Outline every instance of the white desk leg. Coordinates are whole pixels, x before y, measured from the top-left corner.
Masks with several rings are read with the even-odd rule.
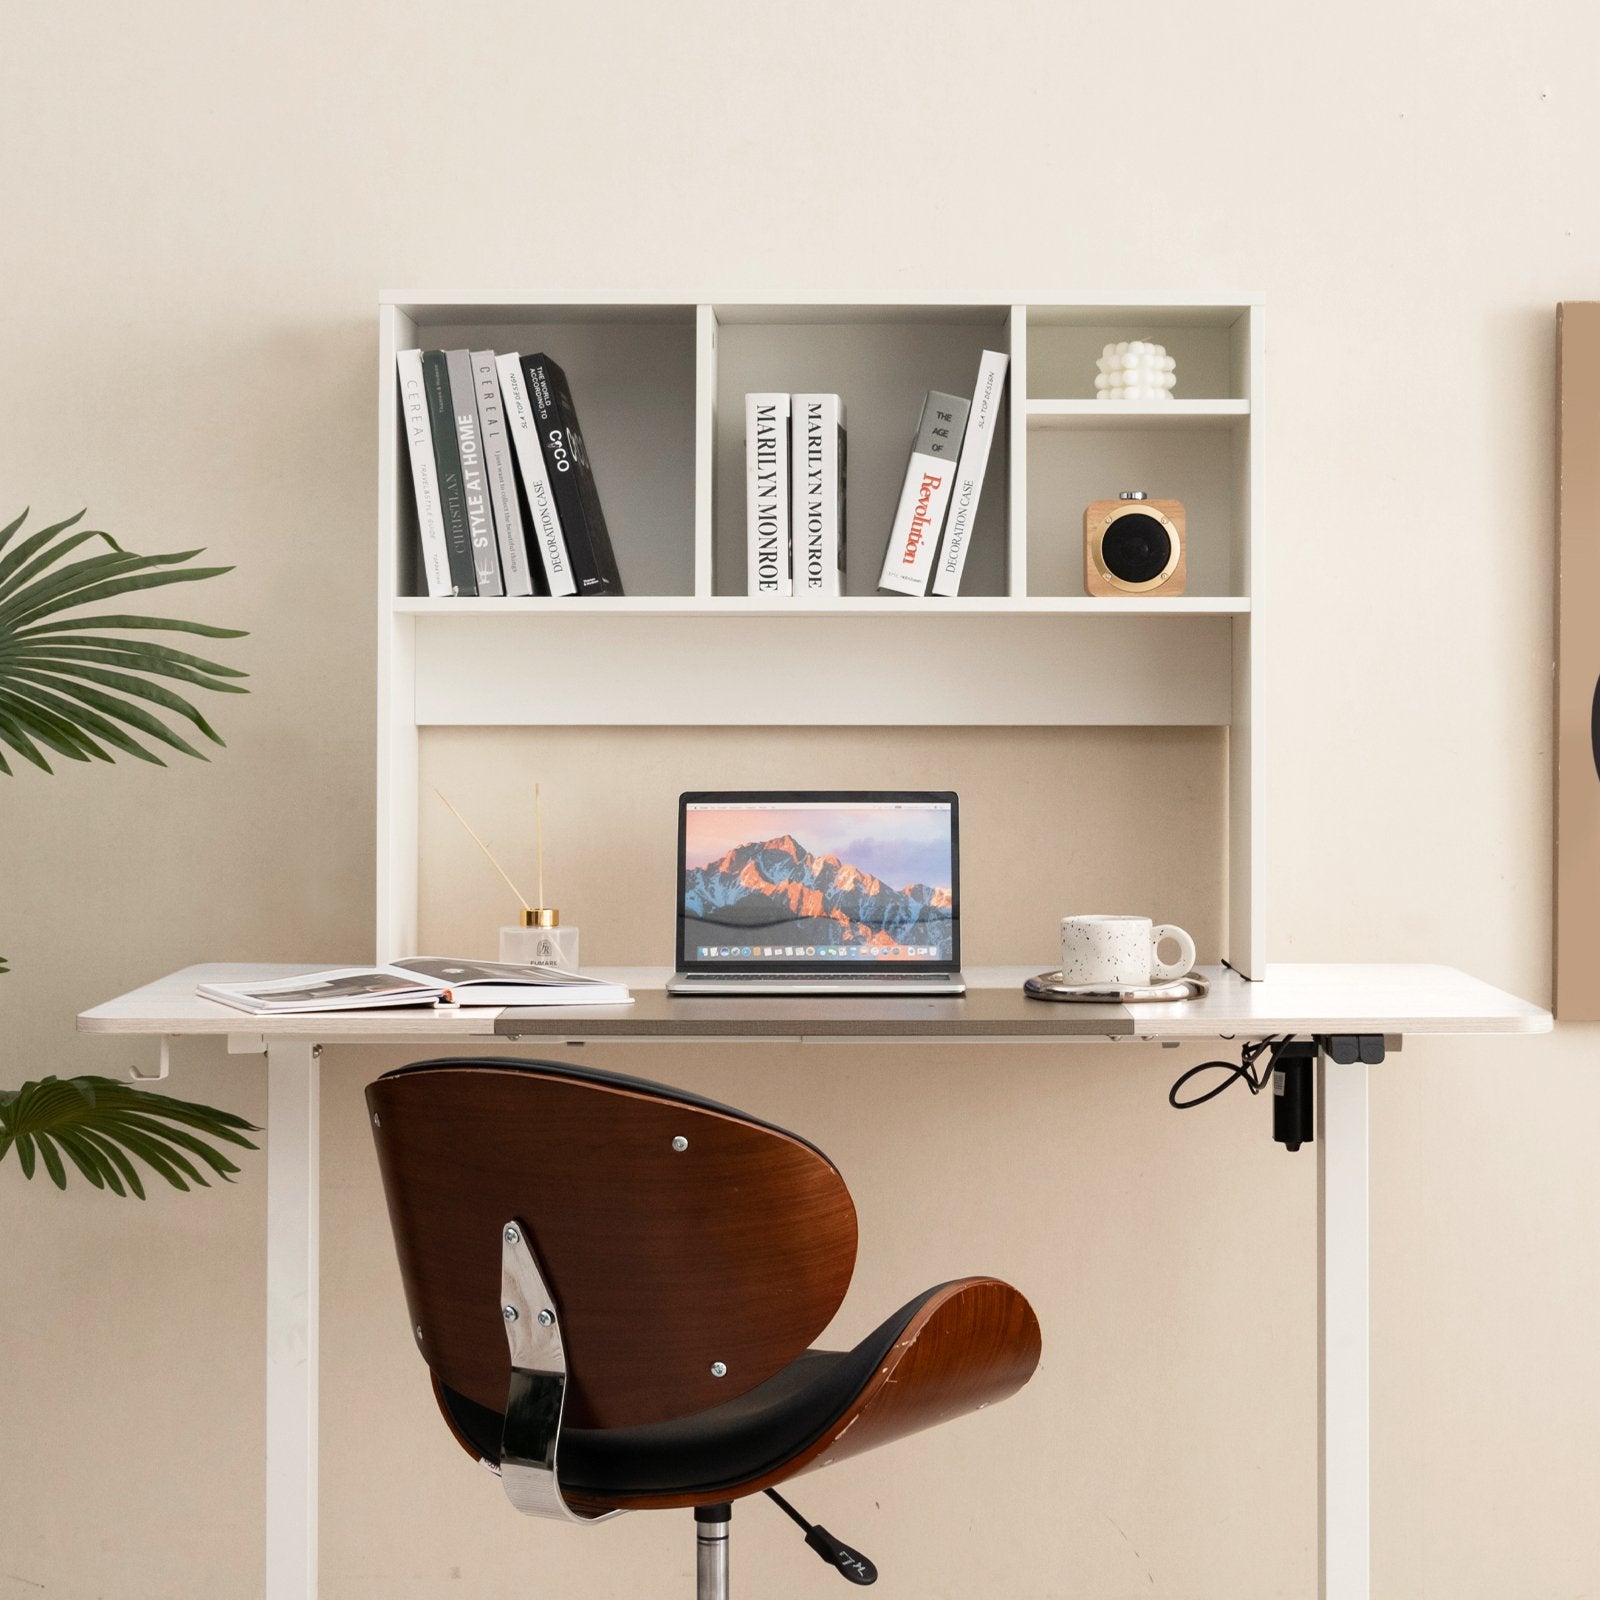
[[[1317,1150],[1319,1230],[1319,1593],[1321,1600],[1370,1600],[1370,1405],[1368,1067],[1362,1064],[1338,1065],[1322,1054],[1317,1070]]]
[[[319,1217],[319,1084],[316,1060],[321,1048],[299,1040],[268,1043],[266,1367],[266,1600],[315,1600],[317,1589]]]

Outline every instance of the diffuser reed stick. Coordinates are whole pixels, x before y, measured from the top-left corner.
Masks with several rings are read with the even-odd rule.
[[[488,859],[512,891],[524,911],[532,911],[529,903],[489,848],[458,809],[442,792],[435,788],[434,793],[450,811]],[[540,893],[542,902],[542,849],[541,845],[540,878]]]

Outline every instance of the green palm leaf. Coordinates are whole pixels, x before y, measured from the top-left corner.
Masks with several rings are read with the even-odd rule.
[[[166,685],[177,684],[226,693],[248,693],[236,680],[248,674],[147,637],[119,638],[124,633],[177,632],[212,638],[242,637],[242,631],[170,618],[82,609],[147,589],[199,581],[226,573],[231,568],[188,566],[200,550],[151,555],[129,552],[104,532],[77,528],[84,512],[23,536],[27,510],[0,530],[0,776],[13,773],[6,751],[49,773],[51,756],[78,761],[115,761],[116,751],[156,765],[165,765],[152,744],[206,759],[163,718],[176,718],[219,746],[224,742],[192,700]],[[53,1174],[62,1154],[49,1141],[28,1147],[28,1164],[37,1156]],[[68,1160],[88,1159],[82,1150],[63,1146]],[[80,552],[94,539],[109,547],[86,555]]]
[[[62,1081],[52,1076],[0,1093],[0,1164],[14,1144],[24,1177],[32,1179],[40,1162],[56,1187],[66,1188],[69,1162],[93,1187],[146,1197],[135,1161],[141,1162],[175,1188],[188,1191],[192,1183],[210,1186],[203,1168],[229,1182],[239,1168],[210,1141],[251,1149],[258,1147],[244,1135],[260,1130],[236,1114],[140,1089],[114,1079],[90,1075]]]

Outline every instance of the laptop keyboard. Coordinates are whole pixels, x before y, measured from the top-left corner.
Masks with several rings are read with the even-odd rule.
[[[856,971],[816,973],[728,971],[715,973],[703,972],[685,974],[690,981],[775,983],[790,982],[824,982],[828,983],[856,981],[885,982],[934,982],[949,978],[954,974],[896,971]]]

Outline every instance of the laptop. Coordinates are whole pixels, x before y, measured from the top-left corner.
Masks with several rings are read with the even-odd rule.
[[[960,902],[957,795],[949,792],[762,791],[684,793],[679,799],[676,971],[666,990],[674,995],[961,995],[967,987],[960,971]]]

